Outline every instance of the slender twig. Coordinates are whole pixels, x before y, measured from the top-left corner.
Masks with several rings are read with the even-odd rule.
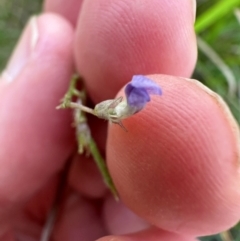
[[[221,72],[225,77],[228,84],[228,92],[231,97],[234,96],[237,91],[237,82],[235,77],[232,71],[231,70],[220,57],[213,49],[213,48],[208,45],[202,38],[198,37],[197,36],[198,45],[199,49],[210,59]]]
[[[94,110],[90,108],[79,103],[71,102],[68,104],[69,109],[70,108],[77,109],[81,109],[79,110],[89,113],[93,115],[95,115]]]
[[[235,16],[239,24],[240,24],[240,9],[238,8],[237,7],[234,11]],[[240,105],[240,81],[238,81],[238,101],[239,103],[238,104]]]
[[[74,109],[74,125],[76,128],[76,134],[78,145],[78,151],[81,155],[84,151],[88,154],[91,154],[94,160],[97,165],[105,183],[112,193],[116,200],[118,200],[118,194],[105,162],[105,161],[101,155],[93,138],[92,138],[90,129],[87,123],[86,112],[96,116],[94,110],[84,105],[86,100],[86,96],[85,91],[79,91],[76,89],[76,85],[79,78],[75,75],[72,79],[68,90],[63,99],[61,104],[56,109],[66,108],[70,108]],[[74,96],[78,97],[76,103],[71,101]]]
[[[79,154],[83,154],[85,150],[87,157],[90,153],[89,148],[89,145],[91,137],[91,131],[87,123],[87,118],[85,112],[83,112],[81,108],[74,108],[74,124],[76,128],[76,134],[78,146],[78,152]],[[78,97],[76,104],[81,105],[83,100],[79,98]]]
[[[51,237],[55,223],[56,219],[58,215],[59,207],[61,203],[65,189],[65,187],[67,180],[68,175],[71,164],[72,159],[72,155],[67,161],[63,170],[62,174],[60,178],[60,181],[58,185],[57,191],[54,202],[49,212],[41,234],[40,241],[49,241]]]
[[[240,9],[239,8],[235,8],[234,10],[234,14],[239,24],[240,24]]]
[[[220,232],[220,236],[223,241],[233,241],[234,240],[231,233],[229,232],[231,231],[225,231],[221,233]]]
[[[67,99],[68,100],[70,101],[72,98],[74,94],[75,88],[76,90],[76,85],[79,79],[79,77],[76,73],[75,75],[73,75],[71,80],[70,83],[69,88],[64,97],[64,101],[63,102],[65,101],[65,103]]]
[[[90,113],[93,110],[89,108],[82,105],[83,100],[79,98],[76,103],[70,103],[69,105],[71,108],[75,108],[74,114],[74,118],[76,129],[76,134],[78,142],[78,150],[80,154],[82,154],[84,150],[84,148],[87,153],[87,154],[91,154],[102,176],[105,183],[112,193],[115,199],[118,200],[118,194],[111,177],[105,162],[94,140],[91,136],[91,132],[89,127],[87,124],[87,118],[85,112],[87,112],[86,110],[90,109]]]
[[[108,187],[114,196],[115,200],[119,200],[117,191],[110,175],[108,169],[102,156],[101,155],[93,138],[92,137],[89,144],[91,155],[92,153],[93,158],[99,169],[103,177],[105,183]]]

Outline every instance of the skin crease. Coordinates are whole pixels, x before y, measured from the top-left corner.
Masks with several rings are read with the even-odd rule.
[[[94,102],[114,97],[122,86],[130,80],[133,74],[143,74],[158,73],[190,77],[196,60],[196,44],[193,26],[192,1],[188,0],[175,1],[159,0],[149,1],[146,7],[145,1],[104,1],[85,0],[80,10],[81,0],[70,0],[68,7],[59,0],[48,0],[45,4],[45,9],[61,15],[42,14],[38,18],[40,40],[33,56],[21,72],[15,75],[12,83],[0,82],[0,136],[4,134],[11,142],[1,139],[0,163],[4,168],[0,169],[1,186],[0,191],[0,238],[9,241],[15,239],[27,241],[38,240],[48,210],[51,204],[59,173],[73,149],[73,131],[70,127],[72,117],[69,111],[53,111],[66,90],[73,67],[72,42],[74,37],[74,55],[76,67],[84,76],[89,94]],[[103,152],[106,135],[107,137],[107,162],[127,211],[128,206],[146,221],[154,223],[161,229],[152,229],[130,235],[106,236],[102,240],[121,240],[134,241],[149,240],[184,241],[196,240],[192,235],[210,233],[230,227],[239,218],[239,179],[237,157],[237,143],[230,123],[222,107],[216,99],[203,91],[197,84],[180,78],[157,75],[149,76],[163,87],[163,96],[152,100],[142,112],[123,122],[129,130],[127,134],[118,126],[110,125],[108,136],[100,124],[106,128],[107,123],[101,120],[92,120],[93,132]],[[105,229],[121,230],[125,226],[139,227],[139,223],[130,223],[125,212],[115,211],[120,216],[114,227],[111,221],[115,204],[108,202],[106,197],[78,185],[81,180],[74,171],[70,178],[68,192],[61,204],[61,208],[54,231],[54,240],[79,240],[80,235],[87,241],[92,241],[109,234]],[[91,167],[84,165],[85,175],[95,175]],[[14,222],[10,221],[18,212],[20,218]],[[183,232],[178,234],[161,230],[165,229]],[[104,219],[100,214],[102,210],[101,202],[105,208]],[[94,183],[99,177],[95,176],[90,186],[94,187]],[[99,199],[89,201],[95,194]],[[18,143],[13,151],[11,143]],[[38,48],[42,38],[45,44]],[[206,228],[206,218],[209,224]]]

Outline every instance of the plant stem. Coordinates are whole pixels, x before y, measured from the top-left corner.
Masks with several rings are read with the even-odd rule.
[[[74,122],[76,129],[76,134],[78,145],[78,151],[80,155],[85,151],[86,154],[91,153],[94,160],[97,165],[105,183],[112,193],[115,199],[118,200],[118,194],[108,170],[107,165],[106,167],[105,161],[101,155],[99,150],[93,138],[92,138],[90,129],[87,122],[86,112],[95,115],[94,110],[90,108],[83,105],[85,102],[86,96],[85,91],[78,91],[76,88],[77,81],[79,80],[79,75],[74,75],[71,80],[68,90],[65,95],[63,99],[61,104],[56,109],[66,108],[70,108],[74,109]],[[72,102],[73,95],[78,97],[76,102]]]
[[[90,108],[79,103],[71,102],[68,104],[69,109],[70,108],[77,109],[81,109],[79,110],[89,113],[93,115],[95,115],[94,110]]]
[[[116,201],[118,201],[119,200],[117,191],[110,175],[107,167],[103,158],[100,153],[94,140],[91,138],[89,145],[90,151],[102,175],[105,183],[108,187],[112,193]]]
[[[233,241],[234,240],[230,232],[231,231],[225,231],[221,233],[220,232],[220,236],[223,241]]]

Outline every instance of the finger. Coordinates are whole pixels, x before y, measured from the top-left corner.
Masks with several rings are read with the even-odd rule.
[[[107,188],[103,180],[103,177],[101,176],[96,164],[95,163],[92,159],[92,158],[83,157],[78,155],[74,158],[69,175],[68,181],[69,185],[81,194],[87,197],[94,198],[100,198],[104,196],[106,194]]]
[[[30,221],[29,222],[35,223],[40,226],[45,222],[49,213],[50,208],[51,209],[54,202],[56,198],[58,186],[59,184],[59,175],[57,175],[50,179],[31,199],[27,201],[26,205],[24,205],[23,211],[22,211]],[[20,222],[22,223],[21,219]]]
[[[196,235],[205,235],[219,232],[227,229],[233,225],[239,220],[240,212],[239,165],[239,131],[236,123],[224,102],[215,94],[198,82],[170,76],[154,75],[148,77],[159,83],[163,90],[163,95],[159,97],[153,97],[151,102],[143,111],[124,121],[128,133],[124,132],[119,126],[111,125],[109,131],[107,150],[107,159],[109,168],[117,188],[124,203],[141,217],[161,228],[175,232]]]
[[[103,214],[104,221],[108,234],[112,234],[116,235],[133,233],[146,229],[150,227],[150,224],[136,215],[124,205],[120,202],[116,202],[111,194],[106,199],[104,203]]]
[[[44,225],[54,202],[56,196],[56,192],[59,182],[56,176],[47,183],[43,186],[39,192],[34,195],[18,213],[14,212],[14,220],[12,226],[13,230],[12,231],[17,239],[18,240],[24,240],[28,241],[39,240],[40,236],[43,231],[43,223]]]
[[[86,201],[77,195],[73,195],[69,197],[69,198],[62,209],[60,217],[57,222],[53,234],[53,240],[63,241],[68,240],[75,241],[82,240],[91,241],[103,236],[106,235],[103,224],[94,205]]]
[[[94,101],[99,101],[107,98],[114,97],[118,90],[135,74],[145,74],[158,73],[189,77],[193,70],[196,60],[196,44],[193,26],[194,21],[193,4],[194,1],[185,0],[177,1],[157,0],[146,2],[142,1],[141,4],[137,1],[122,1],[108,0],[103,2],[90,0],[86,0],[83,5],[80,18],[77,27],[77,31],[75,41],[75,55],[79,72],[86,80],[86,84],[90,94]]]
[[[5,233],[1,238],[1,241],[14,241],[15,239],[14,235],[10,232]]]
[[[23,203],[48,181],[52,175],[61,169],[65,161],[72,151],[74,141],[72,130],[70,129],[71,117],[70,113],[66,111],[57,111],[56,108],[66,89],[73,69],[72,46],[73,31],[69,24],[61,18],[54,15],[47,14],[31,20],[26,28],[2,77],[0,83],[0,143],[1,147],[0,156],[0,164],[3,168],[0,169],[0,220],[3,221],[3,213],[7,214],[11,208],[15,207],[19,203]]]
[[[52,12],[57,13],[61,15],[71,22],[73,26],[75,26],[77,22],[78,17],[81,7],[83,0],[68,0],[67,2],[63,0],[46,0],[44,3],[44,11],[47,12]]]
[[[160,230],[152,228],[152,229],[147,230],[134,234],[127,235],[121,236],[109,236],[98,239],[97,241],[109,241],[113,240],[124,241],[146,241],[144,240],[153,241],[160,241],[158,240],[165,241],[198,241],[195,238],[187,236],[174,233],[172,233],[162,230]]]

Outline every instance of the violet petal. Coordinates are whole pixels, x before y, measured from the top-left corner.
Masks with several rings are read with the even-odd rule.
[[[148,78],[142,75],[134,75],[131,82],[132,86],[136,88],[144,88],[151,96],[151,94],[156,95],[160,95],[162,94],[162,90],[160,88],[155,82]]]
[[[159,95],[163,94],[159,86],[154,82],[150,79],[146,78],[145,76],[139,75],[135,75],[132,80],[125,88],[125,92],[127,100],[128,105],[136,108],[140,110],[144,107],[146,103],[150,101],[150,94]]]
[[[127,100],[128,104],[128,105],[140,108],[140,109],[144,107],[145,104],[149,101],[150,101],[150,97],[146,90],[142,88],[135,88],[131,86],[128,86],[128,89],[126,86],[126,92],[129,92]]]

